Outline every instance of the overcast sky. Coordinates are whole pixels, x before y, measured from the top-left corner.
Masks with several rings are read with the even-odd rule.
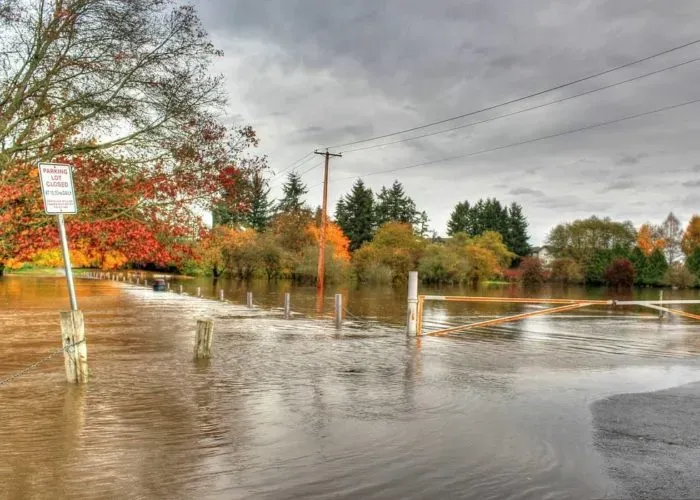
[[[260,134],[263,152],[269,155],[271,168],[278,172],[314,149],[359,140],[437,121],[520,97],[632,61],[700,38],[700,3],[696,0],[460,0],[393,0],[200,0],[195,3],[214,43],[225,52],[214,68],[225,76],[229,99],[226,121],[232,124],[252,124]],[[399,178],[420,209],[428,212],[432,227],[441,234],[456,202],[488,197],[522,204],[530,222],[531,244],[540,244],[554,224],[595,214],[636,223],[659,222],[673,210],[685,225],[691,214],[700,211],[700,103],[577,133],[388,174],[372,175],[364,179],[375,191]],[[354,178],[374,172],[495,148],[700,98],[700,64],[696,62],[606,90],[513,116],[413,141],[346,154],[331,162],[330,207],[351,188]],[[373,145],[474,122],[569,96],[700,57],[700,43],[632,67],[509,106],[428,129],[359,146]],[[322,170],[319,166],[303,176],[310,188],[308,203],[320,206]],[[321,161],[319,156],[297,168],[300,174]],[[282,177],[273,180],[273,195],[278,195]]]

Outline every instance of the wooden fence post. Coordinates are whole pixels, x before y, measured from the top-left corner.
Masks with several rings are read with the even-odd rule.
[[[224,302],[224,291],[222,288],[219,292],[219,297],[220,301]]]
[[[182,294],[183,292],[183,286],[181,283],[179,286],[179,294]]]
[[[253,293],[248,291],[246,296],[247,298],[247,307],[249,308],[253,308]]]
[[[211,357],[211,346],[213,334],[213,320],[197,320],[197,330],[195,339],[194,354],[194,359],[206,359]]]
[[[196,291],[196,295],[197,297],[201,297],[201,287],[197,287]]]
[[[87,382],[88,378],[87,349],[85,334],[83,314],[79,309],[74,311],[60,312],[60,323],[63,347],[64,347],[64,362],[67,381],[71,383],[81,384]]]

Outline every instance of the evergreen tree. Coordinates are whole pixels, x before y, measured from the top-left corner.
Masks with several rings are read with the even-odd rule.
[[[448,235],[453,235],[460,232],[473,236],[477,236],[487,231],[493,231],[499,233],[510,250],[520,256],[526,256],[529,252],[529,237],[527,233],[528,223],[519,204],[513,203],[508,207],[504,206],[496,198],[489,198],[485,200],[481,199],[471,207],[468,201],[460,202],[455,206],[448,223]]]
[[[376,227],[375,218],[374,196],[371,189],[365,186],[364,182],[359,178],[354,185],[350,194],[339,200],[336,207],[335,216],[336,221],[350,241],[350,250],[354,251],[360,248],[362,244],[372,239]]]
[[[685,264],[689,271],[695,275],[700,283],[700,248],[696,248],[687,258]]]
[[[267,186],[269,184],[260,171],[256,171],[252,176],[250,190],[250,198],[249,211],[246,218],[247,225],[259,232],[264,231],[267,227],[269,222],[271,209],[271,203],[268,198],[270,190]]]
[[[303,197],[308,191],[307,186],[302,182],[301,177],[297,172],[291,172],[288,176],[287,180],[283,186],[283,196],[278,205],[277,210],[278,212],[295,213],[305,210],[305,205]]]
[[[648,285],[653,284],[653,280],[649,276],[650,269],[648,259],[643,250],[639,246],[635,246],[630,256],[630,260],[634,267],[636,272],[635,277],[635,284],[642,285]]]
[[[528,223],[523,213],[522,208],[519,204],[513,202],[507,211],[507,223],[508,227],[506,235],[503,235],[506,244],[510,250],[519,256],[528,256],[530,249],[529,242],[529,236],[527,232]]]
[[[452,237],[454,234],[462,232],[470,235],[474,235],[473,221],[472,216],[473,215],[471,207],[468,201],[464,201],[457,204],[452,212],[447,225],[447,234]]]
[[[429,224],[430,220],[428,216],[426,211],[422,211],[419,215],[417,220],[416,227],[416,232],[420,237],[425,238],[429,233]]]
[[[415,203],[410,197],[405,194],[402,184],[395,180],[390,189],[383,187],[379,193],[375,211],[377,225],[380,226],[388,222],[394,222],[407,223],[412,225],[417,223],[419,214],[416,209]]]
[[[660,249],[655,249],[650,256],[648,262],[648,275],[649,284],[661,284],[669,267],[669,265],[664,255],[664,252]]]
[[[221,188],[220,197],[212,209],[212,222],[214,227],[221,225],[235,228],[239,228],[247,225],[250,208],[251,190],[251,173],[260,172],[263,167],[257,170],[247,169],[238,170],[232,176],[231,182],[225,184],[229,187]]]
[[[482,233],[485,231],[494,231],[500,233],[505,240],[507,237],[509,229],[508,218],[508,208],[501,205],[500,201],[494,198],[489,198],[484,202],[482,211],[479,215],[480,219],[480,225],[482,228]]]

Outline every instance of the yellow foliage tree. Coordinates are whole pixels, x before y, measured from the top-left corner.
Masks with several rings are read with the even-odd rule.
[[[202,264],[212,271],[213,277],[218,277],[226,271],[227,267],[227,260],[224,254],[224,249],[229,246],[235,247],[237,243],[238,233],[235,229],[225,226],[215,226],[212,230],[202,241],[198,250],[198,255]]]

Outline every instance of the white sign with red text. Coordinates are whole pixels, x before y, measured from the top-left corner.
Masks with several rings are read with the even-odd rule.
[[[51,215],[64,214],[73,214],[77,213],[77,205],[73,186],[73,182],[71,166],[66,164],[40,163],[39,169],[42,191],[46,213]]]

